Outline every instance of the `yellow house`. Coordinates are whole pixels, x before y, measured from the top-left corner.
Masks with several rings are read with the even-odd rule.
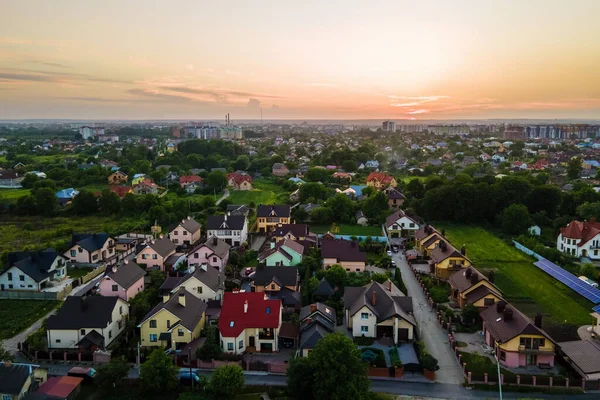
[[[281,224],[289,224],[291,219],[291,210],[289,205],[259,205],[257,209],[257,220],[258,232],[265,233],[271,232]]]
[[[554,367],[555,344],[551,337],[542,329],[542,315],[537,313],[534,323],[517,309],[503,301],[499,301],[495,306],[489,307],[480,313],[483,323],[486,343],[494,349],[501,365],[508,368],[535,366]]]
[[[447,280],[452,274],[461,269],[469,267],[472,265],[471,261],[461,252],[445,241],[440,241],[437,247],[436,247],[430,251],[430,264],[436,277],[440,279]]]
[[[458,271],[451,275],[448,281],[451,287],[451,299],[459,304],[460,309],[467,305],[471,304],[478,308],[480,311],[502,300],[501,291],[489,279],[472,267],[470,267],[465,270]]]
[[[147,179],[146,175],[142,174],[137,174],[132,180],[132,186],[138,185],[146,179]]]
[[[426,253],[426,247],[430,246],[433,242],[429,240],[436,236],[439,238],[443,238],[443,234],[438,230],[429,224],[425,224],[418,229],[415,233],[415,248],[420,252],[424,254]],[[434,242],[437,243],[437,241]]]
[[[108,176],[108,183],[111,185],[115,185],[120,184],[127,183],[128,177],[124,172],[120,171],[116,171]]]
[[[170,348],[173,350],[180,350],[187,344],[196,339],[200,336],[200,331],[204,327],[206,319],[205,312],[207,307],[206,303],[192,294],[182,287],[170,297],[167,295],[163,296],[163,302],[156,306],[147,314],[139,325],[142,346],[147,347],[153,347]]]

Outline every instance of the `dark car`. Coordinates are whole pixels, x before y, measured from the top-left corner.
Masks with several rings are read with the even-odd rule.
[[[86,384],[92,383],[97,372],[94,368],[77,367],[73,367],[68,371],[67,375],[69,376],[83,378],[83,383]]]
[[[192,371],[180,371],[179,376],[179,380],[181,385],[188,385],[192,386],[192,381],[194,385],[198,385],[200,383],[200,379],[196,372]]]

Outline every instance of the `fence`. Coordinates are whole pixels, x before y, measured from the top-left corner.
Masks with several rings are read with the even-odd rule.
[[[84,352],[74,351],[62,351],[56,350],[50,351],[38,350],[30,352],[22,348],[21,352],[27,358],[37,362],[42,361],[69,364],[78,364],[82,363],[99,364],[109,363],[111,359],[111,353],[107,351]]]
[[[71,292],[72,288],[71,284],[67,284],[63,290],[56,292],[21,291],[15,290],[0,291],[0,299],[17,300],[62,300]]]
[[[538,260],[538,261],[543,260],[545,260],[545,258],[530,249],[526,247],[514,240],[512,242],[517,249],[527,254],[532,256]]]
[[[87,274],[80,278],[80,284],[85,284],[89,282],[96,277],[105,271],[107,267],[103,264],[91,271]]]

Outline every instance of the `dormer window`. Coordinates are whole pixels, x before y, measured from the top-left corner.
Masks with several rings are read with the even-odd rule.
[[[271,313],[271,309],[272,308],[268,307],[266,309],[266,314],[270,314]]]
[[[235,327],[234,326],[234,321],[230,321],[229,326],[231,328]]]

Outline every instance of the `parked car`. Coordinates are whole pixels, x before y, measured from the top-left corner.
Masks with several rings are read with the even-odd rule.
[[[392,257],[392,252],[393,251],[389,250],[385,253],[389,256]]]
[[[76,377],[83,378],[83,383],[86,384],[92,383],[94,378],[97,373],[97,371],[93,368],[77,367],[73,367],[68,371],[67,375],[70,376]]]
[[[393,268],[397,267],[396,266],[396,263],[393,259],[391,262],[392,269]]]
[[[394,253],[398,253],[399,251],[399,245],[398,245],[395,244],[391,246],[392,252]]]
[[[195,384],[199,384],[200,380],[200,379],[196,372],[192,371],[180,371],[179,376],[179,380],[181,385],[192,385],[192,381]]]

